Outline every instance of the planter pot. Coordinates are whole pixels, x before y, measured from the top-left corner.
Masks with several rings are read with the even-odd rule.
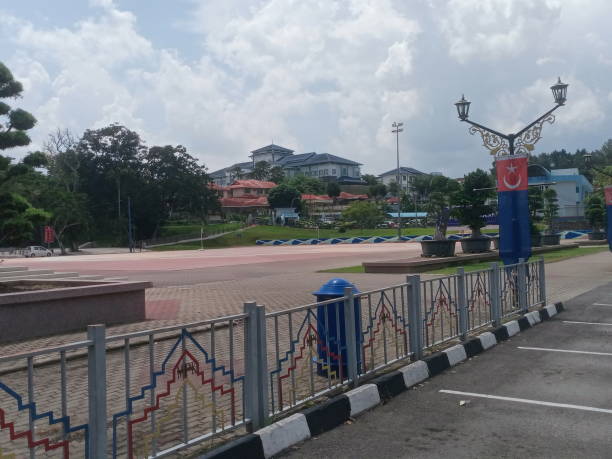
[[[454,256],[455,252],[455,240],[442,240],[438,241],[434,240],[428,241],[421,241],[422,253],[422,257],[450,257]]]
[[[542,246],[542,235],[540,234],[532,234],[531,237],[531,246],[534,247],[538,247]]]
[[[561,235],[559,234],[552,234],[548,235],[542,235],[541,238],[541,244],[545,246],[558,245],[560,245],[560,239]]]
[[[606,240],[607,238],[607,236],[605,232],[598,231],[594,231],[588,234],[588,239],[591,240]]]
[[[481,253],[489,251],[490,247],[490,238],[484,237],[479,238],[467,238],[460,240],[463,253]]]

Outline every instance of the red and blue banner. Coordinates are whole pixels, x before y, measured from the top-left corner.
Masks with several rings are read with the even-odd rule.
[[[528,155],[511,155],[499,157],[495,163],[496,167],[499,215],[498,217],[500,237],[499,242],[499,253],[504,264],[512,264],[517,263],[521,257],[526,261],[531,254],[530,220],[528,202]]]
[[[610,251],[612,251],[612,186],[607,186],[604,188],[605,196],[605,200],[607,220],[607,228],[606,230]]]

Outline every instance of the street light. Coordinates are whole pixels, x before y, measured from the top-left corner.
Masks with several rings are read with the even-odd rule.
[[[393,128],[392,133],[396,134],[396,145],[397,167],[396,178],[397,186],[397,190],[398,205],[397,209],[398,213],[397,217],[398,223],[398,241],[401,237],[401,217],[400,213],[401,207],[401,196],[400,173],[399,150],[399,133],[404,131],[402,130],[403,122],[393,122],[392,126]]]
[[[510,134],[506,135],[475,122],[468,119],[470,106],[471,102],[463,97],[455,103],[459,119],[470,124],[469,132],[473,135],[479,133],[483,141],[483,145],[489,150],[491,155],[513,155],[517,153],[530,153],[534,148],[535,143],[541,138],[541,132],[544,122],[554,123],[555,117],[552,113],[558,108],[564,105],[566,101],[567,91],[568,84],[562,83],[560,77],[557,83],[551,86],[551,90],[554,98],[555,106],[537,119],[515,134]]]

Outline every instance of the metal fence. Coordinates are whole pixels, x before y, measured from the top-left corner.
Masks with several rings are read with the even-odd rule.
[[[247,430],[265,425],[269,419],[341,387],[355,385],[377,371],[404,359],[414,359],[448,341],[465,338],[469,333],[492,324],[499,324],[503,317],[522,312],[546,302],[543,260],[504,266],[492,263],[489,269],[465,273],[460,267],[456,274],[421,281],[419,275],[409,276],[403,284],[358,294],[348,287],[341,297],[267,314],[264,306],[245,302],[243,313],[223,318],[106,337],[104,326],[90,326],[86,341],[0,358],[0,457],[41,457],[132,458],[168,456],[184,448],[231,433],[235,429]]]

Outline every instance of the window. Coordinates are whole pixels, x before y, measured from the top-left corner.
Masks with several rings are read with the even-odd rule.
[[[579,188],[579,186],[576,186],[576,194],[579,194],[580,193]]]
[[[407,180],[407,176],[405,175],[402,176],[402,181],[406,182]]]
[[[348,174],[348,169],[346,168],[342,168],[342,176],[347,176]]]
[[[251,192],[251,189],[249,188],[245,188],[244,191],[247,195],[248,194]]]
[[[336,169],[334,168],[332,168],[332,175],[335,176],[336,176]]]
[[[325,169],[324,172],[324,176],[328,176],[329,174],[328,172],[330,171],[327,169]]]

